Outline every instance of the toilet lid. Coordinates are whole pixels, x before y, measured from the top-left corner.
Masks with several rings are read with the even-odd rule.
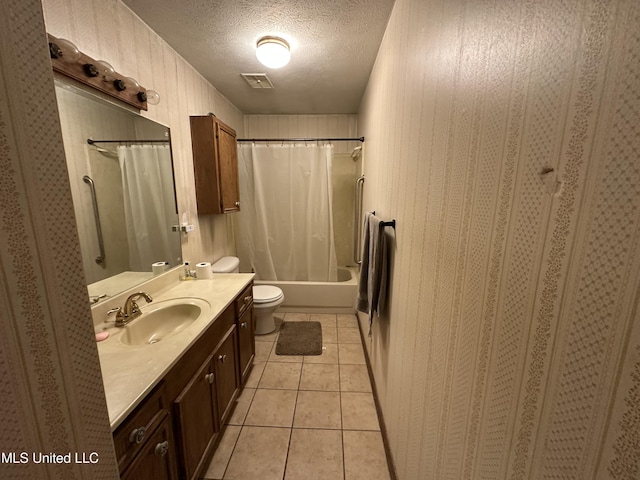
[[[253,295],[255,303],[266,303],[277,300],[283,296],[283,293],[281,289],[277,287],[269,285],[259,285],[253,287]]]
[[[239,265],[239,258],[230,256],[226,256],[221,258],[216,262],[212,266],[212,273],[232,273]]]

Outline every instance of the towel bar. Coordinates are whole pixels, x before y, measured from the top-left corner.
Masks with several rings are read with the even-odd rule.
[[[393,228],[395,231],[396,222],[394,218],[393,220],[389,221],[384,221],[380,223],[381,227],[385,227],[389,226]]]
[[[391,226],[395,231],[396,224],[396,220],[394,219],[390,221],[384,221],[380,223],[381,228],[382,227],[384,227]],[[370,212],[373,215],[375,215],[375,210]]]

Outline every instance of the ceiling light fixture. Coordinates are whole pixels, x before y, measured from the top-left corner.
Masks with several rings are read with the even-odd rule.
[[[285,40],[279,37],[271,36],[266,36],[261,38],[257,41],[256,54],[259,61],[268,68],[280,68],[289,63],[291,55],[289,43]]]

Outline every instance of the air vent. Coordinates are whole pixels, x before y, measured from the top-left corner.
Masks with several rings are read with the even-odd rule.
[[[272,83],[265,73],[246,73],[241,75],[253,89],[270,89],[274,88]]]

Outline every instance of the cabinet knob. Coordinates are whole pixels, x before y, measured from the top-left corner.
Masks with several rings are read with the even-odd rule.
[[[227,356],[226,354],[222,355],[219,355],[218,359],[220,363],[225,363]]]
[[[146,435],[146,428],[144,426],[136,428],[130,433],[129,438],[129,442],[132,443],[139,444],[143,442]]]
[[[241,328],[246,329],[248,326],[247,322],[242,322],[241,324]]]
[[[209,384],[213,384],[214,382],[214,374],[212,373],[210,373],[205,375],[205,379]]]
[[[239,208],[240,207],[240,203],[241,202],[237,201],[235,202],[235,206]]]
[[[167,441],[163,441],[165,442],[158,443],[155,448],[155,454],[159,456],[164,456],[167,454],[169,447],[169,442]]]

